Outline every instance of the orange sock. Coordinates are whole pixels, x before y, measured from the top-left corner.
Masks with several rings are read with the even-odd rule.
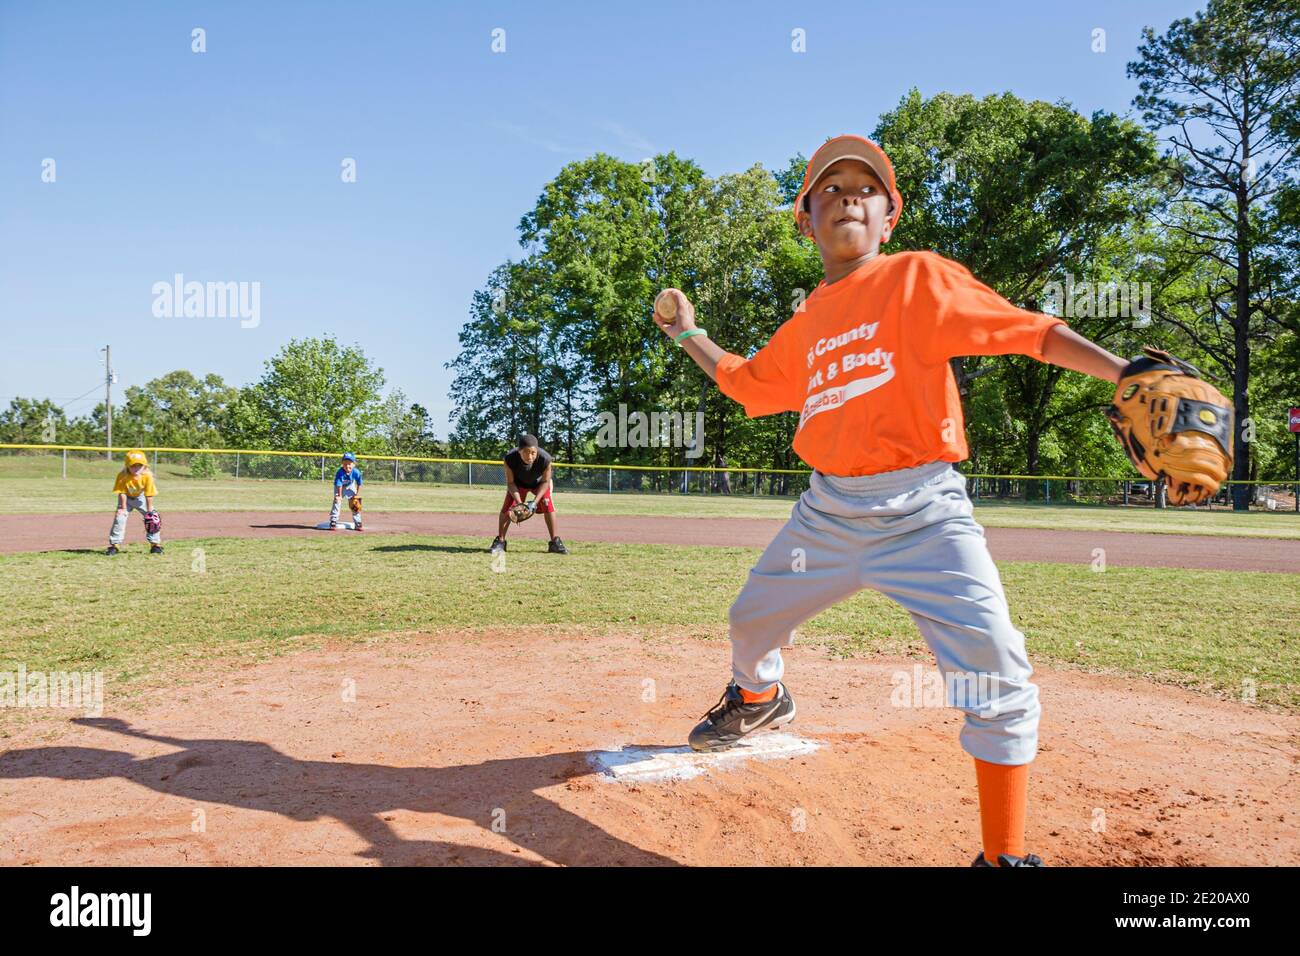
[[[975,759],[980,808],[984,858],[991,864],[997,865],[998,855],[1003,854],[1018,857],[1025,857],[1025,841],[1024,836],[1027,806],[1028,764],[1015,766],[995,764]]]
[[[773,700],[776,697],[779,685],[774,685],[766,691],[759,693],[752,692],[744,688],[739,688],[742,701],[747,704],[766,702]]]

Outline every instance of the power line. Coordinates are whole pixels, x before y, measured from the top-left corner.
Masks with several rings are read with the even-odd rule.
[[[102,387],[103,382],[98,382],[88,390],[80,395],[73,398],[62,398],[48,397],[46,400],[56,403],[63,404],[70,404],[81,400]],[[32,396],[12,395],[0,395],[0,399],[6,399],[8,400]],[[41,399],[33,399],[38,401]]]
[[[87,403],[83,399],[83,402],[66,404],[59,406],[65,416],[72,417],[83,414],[89,414],[97,405]]]
[[[97,384],[78,397],[67,400],[67,404],[71,404],[81,400],[90,395],[101,387],[102,383],[97,383]]]

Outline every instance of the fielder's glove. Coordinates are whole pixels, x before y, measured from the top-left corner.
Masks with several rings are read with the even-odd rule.
[[[354,495],[349,500],[349,506],[352,513],[359,513],[362,509],[361,495]]]
[[[1138,471],[1151,480],[1166,479],[1169,501],[1175,505],[1194,504],[1213,496],[1232,468],[1232,406],[1219,390],[1201,378],[1199,370],[1159,349],[1144,347],[1145,356],[1136,359],[1123,369],[1112,405],[1106,412],[1115,434]]]
[[[511,507],[509,514],[509,520],[514,523],[519,523],[524,521],[533,516],[535,512],[535,504],[526,504],[520,503]]]
[[[161,524],[161,520],[160,515],[156,511],[148,511],[143,514],[145,529],[148,534],[156,534],[160,532]]]

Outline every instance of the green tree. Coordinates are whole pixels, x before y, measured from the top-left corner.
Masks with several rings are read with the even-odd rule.
[[[905,208],[890,249],[932,249],[967,266],[976,276],[1019,307],[1042,310],[1049,282],[1070,279],[1076,283],[1132,280],[1138,264],[1122,255],[1124,232],[1135,228],[1157,200],[1151,185],[1161,170],[1152,136],[1133,123],[1103,112],[1085,118],[1066,105],[1023,100],[1009,93],[981,98],[943,93],[926,100],[914,89],[880,121],[873,135],[892,156]],[[1048,430],[1097,405],[1094,394],[1080,391],[1081,405],[1063,407],[1056,394],[1065,370],[1022,357],[966,358],[953,360],[954,375],[965,400],[986,374],[996,372],[1012,418],[1024,425],[1022,434],[978,446],[991,448],[1015,437],[1025,443],[1025,472],[1039,474],[1042,443]],[[1068,318],[1079,333],[1105,346],[1131,324],[1130,316],[1094,315],[1090,312]]]
[[[221,447],[225,440],[221,429],[229,405],[237,399],[240,390],[226,385],[219,375],[210,374],[200,379],[187,370],[177,370],[150,381],[142,387],[127,387],[124,405],[114,413],[114,438],[117,443],[169,447]]]
[[[776,177],[782,200],[776,223],[780,234],[766,251],[764,264],[769,290],[772,328],[767,337],[799,310],[802,304],[824,277],[820,256],[815,245],[801,237],[794,225],[791,205],[801,183],[806,161],[797,156],[789,166],[793,193],[781,185],[781,174]],[[738,424],[734,451],[730,452],[730,459],[738,464],[786,469],[803,468],[792,448],[798,422],[798,413],[790,412],[754,420],[742,419]],[[789,476],[782,475],[774,481],[776,491],[784,491]],[[741,354],[751,354],[756,343],[751,343]]]
[[[402,389],[396,389],[382,402],[382,418],[381,434],[385,442],[384,450],[386,454],[397,456],[408,455],[414,457],[438,457],[441,449],[434,433],[430,415],[424,407],[416,403],[410,403]]]
[[[1266,383],[1261,392],[1260,400],[1269,418],[1285,421],[1282,417],[1292,407],[1300,407],[1300,296],[1295,292],[1300,286],[1300,185],[1292,183],[1278,193],[1274,206],[1275,236],[1279,259],[1284,265],[1276,282],[1288,293],[1274,297],[1265,313],[1281,330],[1260,370]],[[1273,446],[1271,472],[1264,477],[1291,479],[1295,476],[1295,438],[1288,430],[1278,430]],[[1293,139],[1300,135],[1300,129],[1292,132]]]
[[[788,290],[791,299],[782,301],[772,279],[773,251],[795,235],[789,211],[780,209],[781,197],[775,177],[757,164],[743,173],[724,175],[701,185],[697,216],[686,242],[686,251],[694,265],[693,300],[700,320],[716,343],[734,354],[753,355],[798,308],[796,290]],[[679,390],[684,414],[704,409],[708,456],[698,461],[704,465],[723,457],[734,458],[733,437],[748,437],[754,434],[740,405],[723,395],[681,350],[672,349],[672,359],[679,369]],[[758,428],[780,434],[788,430],[788,423],[764,423]],[[695,403],[688,402],[692,390],[697,397]]]
[[[806,174],[808,159],[799,153],[789,160],[785,168],[777,171],[772,175],[776,181],[782,204],[791,208],[799,192]]]
[[[69,423],[62,408],[47,399],[15,397],[11,400],[8,408],[0,412],[0,442],[18,444],[38,444],[71,443],[69,435]]]
[[[1150,127],[1167,135],[1183,188],[1181,200],[1199,207],[1209,222],[1201,228],[1199,216],[1183,215],[1170,224],[1202,244],[1203,253],[1225,267],[1222,279],[1206,291],[1204,315],[1211,324],[1224,324],[1231,332],[1231,353],[1225,365],[1231,376],[1237,430],[1234,440],[1234,479],[1245,479],[1251,471],[1247,424],[1250,418],[1251,341],[1259,329],[1259,313],[1271,309],[1269,285],[1261,281],[1258,249],[1269,244],[1262,220],[1268,200],[1283,189],[1297,162],[1297,127],[1300,123],[1300,7],[1292,0],[1210,0],[1204,12],[1173,22],[1162,36],[1146,27],[1138,59],[1128,65],[1128,74],[1139,79],[1140,95],[1134,100]],[[1204,341],[1206,350],[1219,352],[1195,324],[1180,327],[1191,339]],[[1249,505],[1249,489],[1234,485],[1234,509],[1243,510]]]
[[[383,370],[374,366],[359,347],[342,347],[332,337],[292,340],[267,362],[261,380],[242,389],[226,417],[226,430],[232,440],[250,448],[307,451],[377,451],[383,448],[381,390],[384,384]]]
[[[620,404],[643,411],[654,407],[657,396],[654,385],[661,377],[664,352],[647,317],[655,290],[654,275],[665,262],[664,235],[659,212],[651,201],[655,194],[676,201],[674,162],[631,164],[601,153],[566,166],[544,191],[520,225],[521,243],[537,250],[533,258],[545,297],[529,318],[566,333],[557,341],[580,366],[598,410],[616,410]]]
[[[537,263],[507,263],[493,271],[485,288],[473,294],[470,320],[459,333],[461,350],[448,367],[455,371],[451,392],[453,402],[451,443],[457,454],[494,459],[525,431],[542,432],[541,414],[547,403],[544,363],[544,333],[536,293],[540,287]]]

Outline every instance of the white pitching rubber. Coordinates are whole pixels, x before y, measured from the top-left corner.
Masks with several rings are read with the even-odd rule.
[[[816,751],[820,744],[787,733],[771,732],[745,738],[727,749],[711,752],[696,752],[687,747],[628,747],[620,750],[599,752],[591,757],[592,764],[607,779],[628,783],[653,782],[688,779],[715,769],[727,769],[754,759],[783,759],[806,755]]]

